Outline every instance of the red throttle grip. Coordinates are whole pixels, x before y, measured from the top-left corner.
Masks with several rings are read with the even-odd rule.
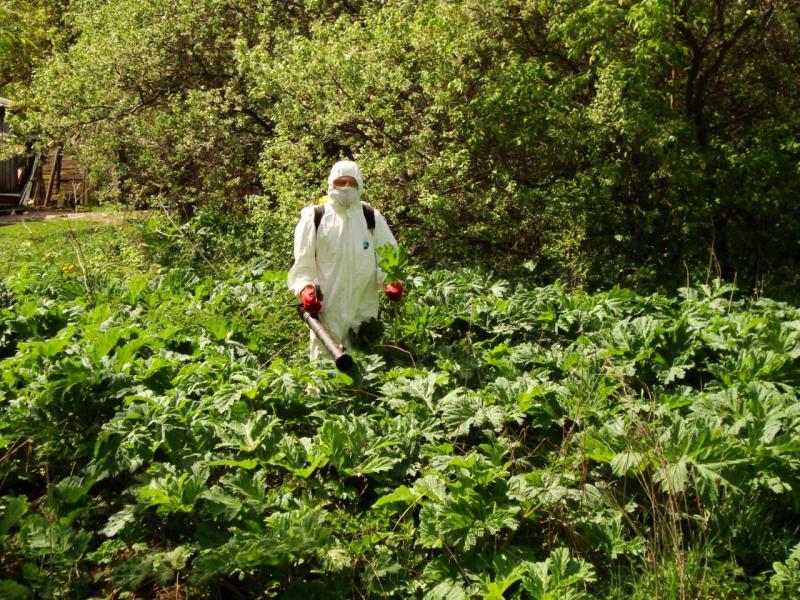
[[[315,286],[309,284],[304,287],[300,294],[300,300],[305,311],[313,316],[317,316],[321,310],[322,307],[316,293]]]

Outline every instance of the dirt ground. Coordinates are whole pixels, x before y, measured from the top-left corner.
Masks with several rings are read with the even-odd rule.
[[[89,212],[82,212],[51,210],[44,210],[40,211],[26,211],[22,213],[9,215],[0,215],[0,225],[11,224],[22,222],[60,220],[89,220],[104,223],[110,223],[121,221],[125,216],[121,213]]]

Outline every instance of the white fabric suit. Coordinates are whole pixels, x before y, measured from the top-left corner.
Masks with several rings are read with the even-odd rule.
[[[340,161],[333,166],[328,181],[330,202],[325,205],[325,212],[315,233],[314,206],[304,207],[294,235],[294,264],[289,272],[287,286],[297,296],[307,284],[319,285],[323,295],[322,308],[319,318],[337,340],[346,345],[345,336],[351,328],[356,328],[361,323],[378,315],[379,298],[382,291],[385,275],[378,267],[376,248],[388,243],[397,246],[395,239],[382,215],[375,209],[375,227],[373,231],[368,230],[359,196],[363,193],[363,181],[357,165],[351,161]],[[358,193],[345,200],[337,196],[332,185],[334,180],[344,176],[354,177],[358,184]],[[311,331],[310,359],[314,360],[327,351]]]

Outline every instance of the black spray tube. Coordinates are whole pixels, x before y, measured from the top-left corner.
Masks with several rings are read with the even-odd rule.
[[[308,327],[320,339],[327,350],[333,356],[336,367],[341,371],[349,371],[353,366],[353,358],[347,353],[346,348],[336,341],[331,334],[317,318],[311,315],[303,309],[302,304],[298,303],[297,308],[299,314]]]

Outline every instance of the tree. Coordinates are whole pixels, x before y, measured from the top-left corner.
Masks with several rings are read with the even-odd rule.
[[[329,1],[225,0],[85,0],[69,8],[71,46],[59,48],[37,71],[24,97],[26,130],[47,139],[75,140],[97,175],[116,172],[124,201],[199,203],[248,212],[256,244],[283,261],[298,208],[317,199],[330,163],[344,156],[358,159],[367,175],[369,199],[395,221],[405,244],[424,262],[475,261],[506,269],[526,264],[544,281],[557,277],[594,288],[622,284],[662,290],[707,277],[708,267],[751,288],[780,282],[797,286],[798,171],[800,9],[790,0],[653,0],[610,3],[590,0]]]
[[[68,0],[0,0],[0,95],[12,97],[24,86],[30,83],[34,70],[46,56],[63,42],[62,16],[68,4]]]

